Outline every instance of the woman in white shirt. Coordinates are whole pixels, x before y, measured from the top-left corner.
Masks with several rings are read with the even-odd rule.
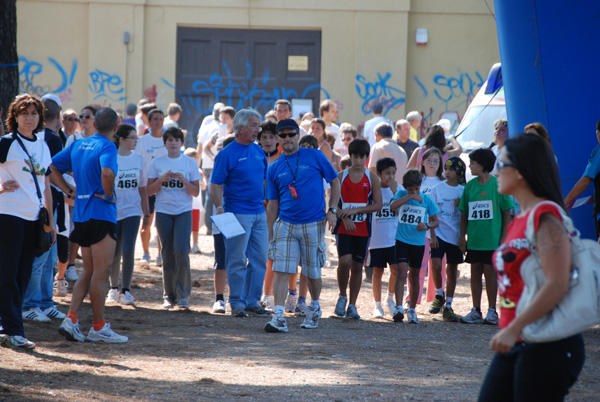
[[[135,245],[141,217],[143,215],[143,225],[147,226],[149,222],[149,208],[146,188],[147,180],[143,157],[139,154],[133,152],[136,147],[138,138],[135,128],[126,124],[121,124],[117,129],[115,139],[118,149],[118,172],[115,179],[117,210],[117,241],[115,253],[110,275],[110,284],[111,288],[106,299],[106,303],[119,303],[123,305],[131,305],[135,306],[135,302],[130,292],[130,288],[134,267]],[[121,256],[122,258],[122,269],[121,292],[118,291]]]
[[[167,155],[160,156],[152,160],[149,170],[147,190],[149,195],[156,194],[155,208],[156,212],[156,225],[162,246],[163,272],[163,308],[171,309],[176,303],[180,309],[189,309],[188,299],[191,292],[191,281],[189,253],[192,224],[192,203],[193,197],[198,196],[200,175],[196,161],[188,156],[182,155],[180,150],[183,144],[184,138],[183,132],[177,128],[173,127],[166,130],[163,135],[163,140],[167,149]]]

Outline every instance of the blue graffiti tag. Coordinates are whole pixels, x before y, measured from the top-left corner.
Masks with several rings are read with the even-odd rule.
[[[322,91],[326,99],[330,98],[329,93],[318,84],[307,86],[300,95],[294,90],[283,87],[259,88],[256,81],[251,81],[252,73],[252,65],[246,61],[246,82],[239,83],[235,82],[227,64],[223,63],[226,73],[225,77],[218,74],[211,75],[207,81],[201,80],[195,81],[189,89],[182,89],[177,87],[164,78],[160,78],[165,85],[175,90],[182,102],[182,106],[186,111],[187,115],[191,117],[191,111],[196,110],[204,114],[212,114],[212,104],[205,111],[200,104],[200,100],[207,97],[226,104],[238,109],[246,107],[251,107],[263,113],[271,110],[275,101],[279,99],[305,98],[314,91],[319,95]],[[264,86],[268,83],[270,77],[268,68],[262,75],[261,81]]]
[[[96,100],[100,98],[107,98],[112,101],[122,101],[126,99],[124,92],[125,91],[121,77],[116,74],[111,74],[97,69],[89,73],[91,83],[88,86],[91,92],[95,95],[93,99]]]
[[[73,60],[69,71],[57,61],[49,56],[47,60],[52,67],[49,72],[42,63],[32,60],[30,60],[23,56],[19,56],[19,71],[20,91],[26,93],[41,95],[48,93],[59,93],[67,89],[73,82],[78,66],[78,60]],[[53,73],[58,73],[59,78],[56,84],[47,84],[41,85],[37,82],[42,77],[45,82],[48,82]]]
[[[447,103],[456,98],[469,95],[473,95],[483,84],[484,80],[479,72],[475,72],[476,79],[474,79],[467,73],[462,73],[459,68],[457,77],[447,77],[441,74],[437,75],[433,78],[433,83],[439,87],[433,91],[437,98],[443,102]]]
[[[384,109],[383,115],[385,116],[389,111],[398,107],[405,103],[405,92],[389,85],[388,82],[391,78],[391,73],[387,72],[383,77],[380,73],[377,73],[377,78],[372,82],[368,82],[364,76],[360,75],[356,75],[356,85],[355,83],[356,92],[363,101],[362,110],[364,114],[369,114],[371,111],[371,105],[377,101],[383,105]]]

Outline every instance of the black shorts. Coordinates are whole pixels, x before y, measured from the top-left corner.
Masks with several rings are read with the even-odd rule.
[[[598,218],[595,220],[595,224],[596,236],[599,237],[600,237],[600,218]]]
[[[486,265],[492,265],[492,256],[495,250],[467,250],[466,259],[465,257],[465,262],[472,264],[477,263],[482,263]]]
[[[213,234],[214,244],[214,252],[215,256],[214,269],[217,270],[225,270],[225,240],[222,234]]]
[[[338,234],[336,239],[338,255],[339,257],[350,254],[352,255],[352,260],[357,262],[364,263],[366,255],[368,249],[369,237],[365,236],[356,236],[345,234]]]
[[[464,262],[463,255],[458,246],[448,243],[439,238],[438,239],[439,247],[436,249],[431,248],[430,254],[431,258],[436,258],[443,259],[445,254],[447,258],[447,263],[452,264],[460,264]]]
[[[70,236],[71,241],[78,244],[82,247],[88,247],[101,241],[108,235],[115,240],[117,240],[116,223],[100,220],[90,219],[89,221],[83,222],[74,222],[74,229]]]
[[[370,266],[380,268],[386,268],[389,263],[391,265],[396,264],[396,250],[395,246],[390,246],[392,247],[373,249],[369,250],[370,256]]]
[[[415,268],[420,269],[422,263],[425,247],[424,245],[420,246],[407,244],[396,239],[396,259],[398,263],[408,263],[410,268]]]
[[[155,209],[155,205],[156,195],[153,195],[148,197],[149,207],[149,214],[151,215],[154,213]]]

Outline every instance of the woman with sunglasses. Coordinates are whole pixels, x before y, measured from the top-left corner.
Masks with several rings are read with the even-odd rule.
[[[115,139],[118,150],[117,160],[118,164],[118,171],[115,181],[115,186],[117,205],[117,240],[114,258],[109,279],[111,288],[106,299],[106,303],[116,303],[135,306],[135,301],[130,292],[130,288],[134,267],[135,245],[141,217],[143,216],[143,225],[147,226],[149,222],[149,208],[146,188],[147,180],[143,156],[134,152],[138,141],[136,129],[132,126],[127,124],[120,124],[117,129]],[[122,259],[122,268],[121,291],[119,293],[119,275]]]
[[[564,207],[557,166],[553,153],[547,142],[539,136],[531,134],[522,134],[506,141],[496,162],[496,172],[499,193],[515,196],[522,209],[510,224],[504,241],[493,255],[494,266],[497,272],[500,297],[500,331],[491,339],[490,348],[496,353],[480,391],[479,401],[559,401],[564,399],[582,369],[585,358],[583,338],[580,334],[556,341],[543,343],[525,343],[519,337],[523,328],[551,311],[560,301],[568,289],[571,263],[571,245],[561,218],[560,208]],[[523,283],[520,273],[521,264],[530,254],[530,247],[525,235],[529,215],[536,205],[543,200],[551,200],[559,206],[543,205],[535,210],[536,245],[546,280],[528,307],[517,316],[516,310],[523,288]]]

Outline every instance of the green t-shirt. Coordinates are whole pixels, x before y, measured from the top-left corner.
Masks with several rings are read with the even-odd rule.
[[[467,230],[467,250],[473,250],[487,251],[495,250],[499,245],[500,239],[502,232],[502,212],[508,210],[514,206],[510,196],[499,194],[497,188],[497,179],[493,175],[488,182],[483,185],[479,184],[477,176],[469,181],[466,185],[458,207],[463,214],[467,214],[468,219]]]

